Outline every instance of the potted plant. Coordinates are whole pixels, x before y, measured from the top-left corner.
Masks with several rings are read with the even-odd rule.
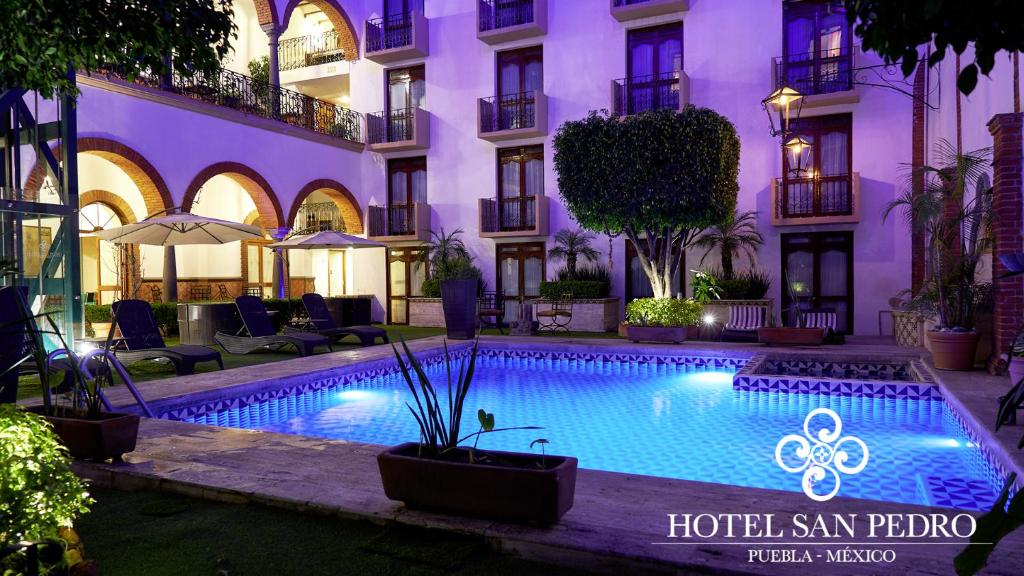
[[[469,339],[474,336],[478,324],[477,309],[477,299],[482,287],[482,272],[472,264],[472,257],[459,237],[463,232],[461,228],[446,234],[443,228],[438,232],[432,232],[432,240],[421,253],[418,265],[426,265],[434,282],[439,282],[442,306],[448,338],[455,339]]]
[[[106,337],[110,332],[113,325],[111,318],[111,305],[86,304],[84,307],[84,313],[85,319],[97,337]]]
[[[21,289],[8,287],[0,289],[0,293],[12,293],[16,304],[13,309],[21,311],[18,321],[24,325],[29,342],[23,349],[23,359],[33,362],[38,373],[43,394],[43,405],[29,407],[29,411],[39,414],[47,419],[72,456],[83,459],[120,461],[122,455],[135,449],[139,423],[139,415],[102,411],[104,406],[101,388],[112,383],[112,374],[117,361],[110,352],[113,335],[109,335],[104,347],[90,353],[85,362],[69,349],[59,329],[48,312],[32,316]],[[59,382],[67,402],[55,403],[51,392]],[[48,353],[43,335],[57,342],[58,349]],[[44,323],[41,329],[37,322]]]
[[[936,149],[937,166],[913,166],[913,173],[926,183],[921,191],[908,190],[886,206],[885,217],[895,210],[901,210],[913,229],[923,232],[928,240],[929,273],[923,288],[912,300],[913,307],[930,312],[936,319],[936,326],[925,334],[931,346],[935,367],[944,370],[969,370],[973,368],[979,337],[975,329],[976,313],[988,300],[991,284],[980,280],[978,274],[980,265],[992,244],[989,225],[991,219],[992,189],[986,172],[990,163],[990,151],[986,149],[960,155],[949,142],[941,141]],[[973,195],[965,194],[969,185],[975,186]]]
[[[823,328],[807,327],[805,311],[800,302],[799,295],[804,290],[799,281],[792,281],[787,278],[786,287],[789,292],[791,305],[783,310],[783,313],[792,312],[796,322],[797,326],[780,326],[773,313],[768,326],[757,328],[758,341],[769,346],[775,345],[788,346],[815,346],[823,344],[827,335],[827,330]]]
[[[626,310],[627,324],[626,329],[628,338],[634,342],[649,341],[667,343],[680,343],[686,340],[688,327],[697,326],[702,314],[703,306],[698,302],[691,299],[657,298],[637,298],[628,304]]]
[[[546,524],[556,523],[573,505],[577,465],[577,459],[569,457],[478,450],[477,445],[481,436],[499,431],[537,428],[531,426],[496,429],[494,415],[483,410],[477,412],[479,430],[465,435],[462,430],[463,407],[475,373],[478,341],[474,342],[471,352],[455,366],[450,354],[445,349],[448,389],[447,399],[441,397],[422,367],[403,340],[404,357],[392,346],[403,377],[414,398],[414,405],[407,404],[420,429],[420,441],[406,443],[388,449],[378,454],[378,464],[385,493],[390,499],[404,502],[407,507],[434,510],[507,521]],[[539,439],[532,444],[546,444],[547,440]],[[460,444],[471,440],[474,444],[465,447]]]

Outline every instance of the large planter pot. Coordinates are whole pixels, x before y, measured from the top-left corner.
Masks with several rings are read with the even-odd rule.
[[[74,458],[103,461],[110,459],[118,463],[124,454],[135,450],[140,419],[138,415],[119,413],[102,413],[98,419],[91,419],[48,415],[44,416],[52,425],[55,432]],[[41,407],[33,407],[31,411],[41,413]]]
[[[683,326],[668,327],[654,326],[640,326],[627,324],[626,328],[627,338],[635,343],[642,341],[665,343],[682,343],[687,339],[688,328]]]
[[[477,302],[478,280],[473,279],[465,280],[445,280],[441,282],[441,297],[448,339],[470,339],[474,337],[478,320],[477,315]]]
[[[546,467],[539,468],[540,455],[490,451],[486,452],[503,463],[499,466],[455,460],[437,460],[418,457],[418,443],[407,443],[384,450],[378,456],[378,464],[385,493],[389,499],[404,502],[408,508],[433,510],[506,521],[545,524],[556,523],[573,505],[577,465],[577,458],[548,455],[544,460]],[[466,450],[458,449],[459,455],[464,455]]]
[[[771,327],[763,327],[758,329],[758,341],[770,346],[774,345],[785,346],[815,346],[820,345],[824,342],[826,331],[824,328]]]
[[[974,332],[963,332],[929,331],[927,337],[931,345],[933,360],[935,367],[942,370],[965,371],[974,369],[975,353],[978,343],[978,334]]]

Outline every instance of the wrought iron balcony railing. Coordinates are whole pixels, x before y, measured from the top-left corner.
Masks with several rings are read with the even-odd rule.
[[[534,0],[478,0],[479,4],[478,9],[479,20],[478,31],[482,32],[510,27],[525,24],[534,23]]]
[[[404,236],[411,236],[416,234],[416,225],[415,204],[398,204],[387,206],[369,206],[369,237]]]
[[[334,202],[324,202],[308,203],[301,204],[297,211],[293,226],[296,231],[307,233],[330,230],[335,231],[346,232],[346,227],[339,208]]]
[[[278,60],[279,70],[284,71],[345,60],[346,55],[342,47],[339,35],[336,31],[332,30],[321,34],[310,35],[282,40],[279,44],[278,53]]]
[[[776,183],[777,189],[775,210],[777,219],[809,218],[853,215],[855,207],[853,174],[835,176],[825,176],[801,178],[779,178]]]
[[[678,110],[680,106],[680,71],[670,72],[615,80],[613,88],[613,113],[622,116],[666,109]]]
[[[509,198],[489,199],[482,199],[481,204],[481,220],[482,232],[486,233],[534,230],[537,226],[537,196],[518,196]]]
[[[537,115],[537,99],[536,91],[524,92],[480,99],[480,132],[485,133],[536,127]]]
[[[258,81],[248,76],[224,69],[211,73],[197,73],[190,77],[175,73],[162,76],[150,73],[144,73],[134,77],[134,83],[148,87],[175,93],[197,100],[230,108],[265,118],[276,120],[324,134],[355,142],[361,142],[361,115],[354,111],[297,92]],[[109,66],[96,73],[127,80],[124,68],[119,66]]]
[[[367,114],[367,144],[373,144],[414,140],[415,112],[416,108],[406,108]]]
[[[413,19],[411,11],[386,17],[366,21],[366,52],[375,52],[409,46],[413,44]]]
[[[853,66],[854,60],[852,50],[845,47],[841,49],[830,49],[817,52],[800,53],[774,58],[774,75],[777,89],[787,85],[805,95],[824,94],[851,90],[853,86]]]

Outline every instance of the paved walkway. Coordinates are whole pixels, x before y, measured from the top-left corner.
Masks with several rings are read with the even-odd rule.
[[[668,513],[773,514],[782,528],[793,514],[857,514],[857,534],[866,535],[866,514],[952,514],[950,510],[845,498],[812,505],[803,494],[588,470],[579,471],[575,506],[556,526],[544,529],[412,511],[384,497],[375,460],[379,446],[263,432],[202,426],[164,420],[143,420],[138,448],[122,466],[77,463],[78,471],[102,484],[125,489],[160,489],[227,501],[253,501],[317,512],[438,528],[481,535],[497,549],[549,562],[566,563],[618,573],[655,573],[848,574],[952,574],[952,559],[963,545],[902,540],[899,545],[851,545],[856,549],[895,551],[894,564],[862,563],[826,564],[829,552],[852,542],[843,538],[841,546],[818,544],[790,546],[765,540],[727,545],[690,540],[685,544],[656,544],[668,541]],[[250,386],[253,380],[286,379],[323,369],[350,370],[355,362],[388,360],[392,353],[390,347],[377,347],[148,383],[139,386],[148,399],[173,403],[180,394],[221,394]],[[989,431],[994,417],[994,398],[1007,389],[1006,381],[978,373],[939,373],[940,384],[969,418]],[[619,340],[569,340],[564,343],[605,350],[743,354],[764,353],[764,348],[744,345],[698,344],[683,347],[635,346]],[[1019,576],[1024,572],[1024,532],[1017,532],[997,549],[994,563],[983,573]],[[771,549],[811,553],[811,563],[748,563],[752,550]],[[1018,426],[991,437],[1016,467],[1022,467],[1019,453],[1012,449],[1022,433]],[[892,358],[893,348],[849,346],[808,350],[813,354],[865,356],[883,352]],[[560,345],[559,339],[519,339],[491,337],[485,340],[515,347]],[[439,347],[440,339],[425,339],[409,343],[415,351]],[[127,403],[120,391],[111,398]]]

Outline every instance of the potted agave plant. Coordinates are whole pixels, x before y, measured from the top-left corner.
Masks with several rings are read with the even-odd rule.
[[[15,320],[4,327],[16,324],[23,326],[25,337],[18,361],[4,370],[5,374],[12,370],[17,375],[19,365],[27,364],[34,365],[39,377],[43,395],[43,405],[29,407],[29,411],[39,414],[47,419],[72,456],[83,459],[120,461],[122,455],[135,449],[140,419],[138,415],[104,411],[105,404],[101,389],[112,383],[112,374],[116,361],[111,354],[104,353],[111,348],[111,335],[105,347],[92,354],[83,362],[68,346],[50,313],[32,314],[28,306],[22,289],[17,287],[0,288],[0,302],[13,304],[6,309],[15,311]],[[44,340],[44,335],[57,343],[57,350],[48,352]]]
[[[913,172],[924,180],[925,188],[917,193],[910,189],[886,206],[885,217],[895,210],[901,210],[912,227],[925,233],[928,240],[929,275],[924,286],[911,301],[912,307],[936,317],[936,326],[925,334],[931,346],[935,367],[945,370],[969,370],[973,368],[979,336],[975,328],[976,314],[988,301],[992,285],[979,279],[979,267],[993,244],[989,230],[992,208],[992,190],[987,173],[990,151],[985,149],[959,155],[949,142],[941,141],[935,150],[939,165],[913,167]],[[970,184],[974,186],[973,194],[966,193]]]
[[[474,342],[470,355],[461,359],[457,368],[446,347],[447,399],[442,398],[418,361],[402,340],[405,358],[393,347],[402,374],[416,404],[407,404],[420,429],[420,441],[406,443],[387,449],[377,456],[384,491],[388,498],[404,502],[408,508],[433,510],[493,519],[546,525],[557,522],[573,505],[578,459],[570,457],[480,450],[476,447],[481,436],[501,431],[538,428],[533,426],[496,428],[494,414],[481,410],[477,411],[478,430],[463,434],[463,407],[475,373],[478,341]],[[533,442],[543,448],[547,441],[540,439]],[[462,445],[471,440],[473,445]]]
[[[640,298],[632,300],[627,306],[626,311],[627,324],[626,328],[627,338],[634,342],[649,341],[664,343],[680,343],[686,340],[689,328],[697,326],[702,314],[703,306],[697,301],[690,299],[658,298]]]

